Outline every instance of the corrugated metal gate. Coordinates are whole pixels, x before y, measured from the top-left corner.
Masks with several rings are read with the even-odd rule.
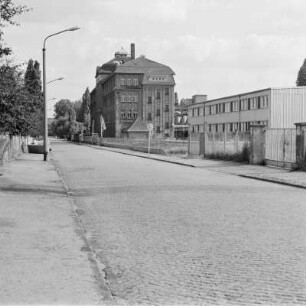
[[[267,129],[265,137],[265,159],[267,164],[280,167],[286,167],[291,168],[296,162],[296,129]]]

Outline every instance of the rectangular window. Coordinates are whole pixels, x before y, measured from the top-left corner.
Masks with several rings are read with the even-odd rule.
[[[138,86],[138,79],[133,79],[133,84],[134,86]]]
[[[121,95],[121,102],[125,102],[126,100],[126,99],[125,95]]]
[[[127,79],[127,85],[130,86],[132,85],[132,80],[131,79]]]
[[[148,104],[152,104],[152,96],[148,96]]]
[[[160,126],[157,126],[156,129],[156,133],[160,133]]]
[[[121,84],[122,86],[126,85],[126,80],[125,79],[121,79]]]
[[[169,122],[166,122],[165,125],[165,129],[169,129]]]
[[[267,108],[268,106],[268,96],[262,96],[260,100],[260,108]]]
[[[148,113],[148,119],[146,120],[151,121],[152,119],[152,114],[150,113]]]
[[[130,96],[126,96],[126,102],[130,102]]]
[[[232,111],[234,112],[239,111],[239,101],[236,101],[232,102]]]
[[[210,115],[210,106],[206,106],[205,109],[205,115]]]
[[[169,112],[169,105],[165,105],[165,112]]]
[[[161,99],[161,92],[159,91],[157,91],[156,95],[156,99],[159,100]]]
[[[169,88],[165,88],[165,96],[169,96]]]
[[[231,103],[225,103],[225,112],[227,113],[231,111]]]
[[[156,116],[160,116],[160,109],[157,109],[156,112]]]

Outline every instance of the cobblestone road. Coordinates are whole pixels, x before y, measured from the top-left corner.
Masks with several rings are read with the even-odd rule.
[[[62,144],[54,147],[55,158],[75,199],[89,239],[100,260],[106,267],[106,276],[117,303],[144,304],[246,304],[306,304],[306,191],[299,189],[252,180],[226,174],[220,174],[201,169],[190,168],[76,146]],[[73,157],[66,154],[73,149]]]

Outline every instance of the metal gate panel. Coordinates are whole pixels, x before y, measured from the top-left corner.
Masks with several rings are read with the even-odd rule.
[[[296,129],[267,129],[265,139],[265,158],[266,160],[274,162],[273,165],[280,166],[285,166],[288,164],[292,164],[296,162]]]

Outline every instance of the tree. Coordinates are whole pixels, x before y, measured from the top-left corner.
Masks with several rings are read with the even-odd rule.
[[[4,33],[3,30],[6,26],[11,25],[19,25],[14,19],[14,17],[30,10],[27,6],[23,5],[15,5],[12,0],[0,0],[0,58],[11,54],[12,50],[9,47],[5,46],[5,44],[3,38]]]
[[[56,103],[54,108],[55,110],[55,119],[52,125],[52,133],[61,138],[65,138],[65,137],[69,138],[71,135],[76,133],[78,129],[78,125],[76,121],[76,113],[73,104],[70,100],[66,99],[62,99]]]
[[[306,60],[305,58],[303,64],[299,70],[297,79],[296,84],[298,86],[306,86]]]
[[[3,132],[8,132],[11,134],[19,134],[24,135],[28,134],[31,124],[29,114],[33,111],[34,107],[32,101],[31,96],[26,88],[23,84],[23,74],[17,66],[7,64],[0,66],[0,130]]]
[[[83,118],[82,122],[84,122],[84,126],[87,133],[90,133],[90,124],[91,120],[90,111],[90,95],[89,88],[87,87],[82,97],[82,108]]]
[[[82,104],[82,101],[80,100],[76,100],[78,101],[72,102],[72,106],[76,113],[76,121],[79,122],[83,122]]]
[[[28,113],[29,121],[31,124],[29,130],[29,134],[32,136],[38,136],[43,134],[44,124],[44,108],[41,81],[41,74],[39,66],[40,66],[38,62],[30,59],[28,63],[27,69],[25,73],[24,80],[24,84],[29,94],[31,99],[30,103],[32,104],[32,108],[30,113]]]

